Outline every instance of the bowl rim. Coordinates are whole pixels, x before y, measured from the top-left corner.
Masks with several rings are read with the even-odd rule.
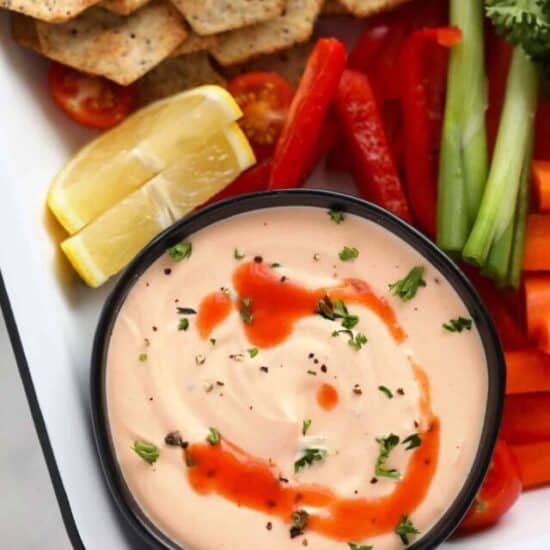
[[[125,270],[108,297],[102,309],[94,338],[91,361],[90,384],[92,426],[100,463],[107,485],[125,524],[148,547],[157,550],[182,548],[161,531],[146,515],[134,499],[124,480],[117,461],[108,423],[105,389],[106,362],[113,325],[130,290],[146,269],[170,247],[203,228],[228,218],[247,212],[271,208],[301,206],[325,209],[338,208],[344,212],[362,217],[388,230],[411,246],[442,273],[464,303],[476,325],[486,356],[488,381],[487,400],[480,439],[473,464],[461,490],[439,520],[417,541],[407,547],[411,550],[428,550],[437,547],[453,533],[473,501],[488,470],[497,438],[503,411],[506,376],[504,358],[498,335],[492,320],[477,292],[458,266],[429,239],[394,215],[378,206],[351,195],[321,189],[293,189],[291,190],[265,191],[233,197],[196,211],[175,223],[146,245]]]

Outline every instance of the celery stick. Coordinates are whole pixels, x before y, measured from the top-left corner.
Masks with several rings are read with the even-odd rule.
[[[437,242],[440,247],[450,252],[461,252],[477,214],[487,176],[488,160],[485,123],[486,93],[483,36],[483,3],[478,0],[450,0],[450,22],[462,30],[462,41],[451,49],[447,86],[447,93],[443,126],[439,173]]]
[[[500,238],[494,242],[489,253],[486,263],[482,270],[483,274],[495,280],[499,286],[505,286],[508,280],[509,269],[514,237],[515,224],[511,223]]]
[[[538,74],[534,63],[530,61],[519,46],[514,49],[507,83],[506,94],[497,137],[494,154],[489,176],[477,218],[463,251],[464,259],[482,266],[486,263],[493,242],[501,239],[508,226],[512,223],[515,212],[519,185],[529,142],[533,131],[533,123],[538,91]]]
[[[523,167],[518,196],[515,223],[514,238],[511,255],[510,266],[508,277],[508,284],[517,289],[520,287],[527,228],[527,220],[530,203],[531,177],[531,168],[533,153],[534,137],[532,133],[528,146],[528,150]]]

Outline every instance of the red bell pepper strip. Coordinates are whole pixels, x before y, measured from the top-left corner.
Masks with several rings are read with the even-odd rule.
[[[353,152],[355,169],[356,184],[361,195],[385,208],[411,224],[412,218],[405,193],[396,168],[384,129],[381,115],[368,77],[364,74],[356,71],[346,70],[341,79],[336,96],[336,106],[346,140]]]
[[[336,91],[346,63],[346,49],[343,43],[333,38],[319,39],[307,63],[304,74],[291,104],[287,120],[281,134],[275,151],[271,176],[269,185],[269,189],[280,189],[297,187],[301,183],[308,161],[311,157],[329,107]]]
[[[432,70],[433,78],[428,77],[426,67],[428,63],[437,63],[441,69],[441,59],[438,45],[450,47],[461,40],[461,32],[458,28],[444,27],[419,30],[411,34],[403,46],[401,57],[402,96],[405,136],[405,170],[408,194],[415,217],[421,229],[431,237],[435,237],[436,223],[436,202],[438,159],[433,133],[440,133],[432,126],[436,121],[440,124],[443,105],[441,100],[439,116],[432,107],[437,99],[434,95],[438,93],[442,95],[445,70]],[[436,81],[436,91],[430,90]],[[443,58],[443,67],[447,64]]]
[[[538,160],[543,160],[550,161],[550,100],[548,99],[540,102],[536,117],[535,142],[535,154],[534,158]]]

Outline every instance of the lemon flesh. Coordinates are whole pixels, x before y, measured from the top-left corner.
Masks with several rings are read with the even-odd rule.
[[[247,139],[236,123],[213,135],[198,149],[184,149],[177,160],[147,183],[105,212],[81,231],[63,242],[61,247],[78,273],[89,286],[97,287],[125,267],[146,244],[163,230],[217,193],[256,161]]]
[[[137,112],[113,129],[103,134],[79,151],[73,159],[61,170],[52,183],[48,195],[48,205],[58,220],[70,234],[76,233],[148,181],[174,163],[182,150],[199,150],[210,137],[226,128],[241,116],[241,111],[231,95],[225,90],[217,86],[202,86],[155,103]]]

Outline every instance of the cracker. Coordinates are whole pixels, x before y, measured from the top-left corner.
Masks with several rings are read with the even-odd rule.
[[[128,15],[133,12],[142,7],[151,0],[102,0],[100,6],[106,9],[122,15]]]
[[[285,5],[285,0],[170,0],[185,17],[193,29],[200,35],[209,35],[237,29],[276,18],[282,13]]]
[[[134,99],[136,107],[141,107],[157,100],[191,88],[205,84],[216,84],[225,85],[225,80],[221,74],[214,69],[207,52],[196,52],[192,54],[169,58],[165,60],[135,83],[134,88]]]
[[[411,0],[339,0],[349,12],[358,17],[367,17],[374,14],[393,9]]]
[[[232,78],[240,74],[252,71],[260,71],[275,72],[281,75],[296,88],[303,74],[308,59],[313,47],[313,43],[299,44],[287,50],[268,55],[259,57],[243,64],[225,68],[225,73],[228,78]]]
[[[322,10],[322,15],[350,15],[349,9],[343,4],[341,0],[325,0]]]
[[[52,59],[88,73],[104,76],[123,85],[132,83],[167,57],[186,38],[186,31],[180,16],[170,5],[159,0],[155,0],[143,8],[126,17],[98,8],[91,8],[72,21],[55,25],[26,18],[20,15],[15,15],[12,29],[14,39],[20,44],[31,48]]]
[[[258,24],[248,28],[230,32],[219,37],[219,44],[210,51],[219,63],[226,66],[244,62],[261,54],[271,54],[289,48],[295,44],[307,42],[313,33],[313,27],[321,9],[322,0],[287,0],[286,13],[272,21]]]
[[[201,36],[190,30],[186,39],[172,52],[171,56],[175,57],[200,51],[204,51],[212,49],[217,45],[218,41],[217,35]]]
[[[84,10],[93,5],[98,3],[100,0],[0,0],[0,8],[4,8],[16,12],[44,21],[51,22],[61,22],[66,21],[75,17]]]

